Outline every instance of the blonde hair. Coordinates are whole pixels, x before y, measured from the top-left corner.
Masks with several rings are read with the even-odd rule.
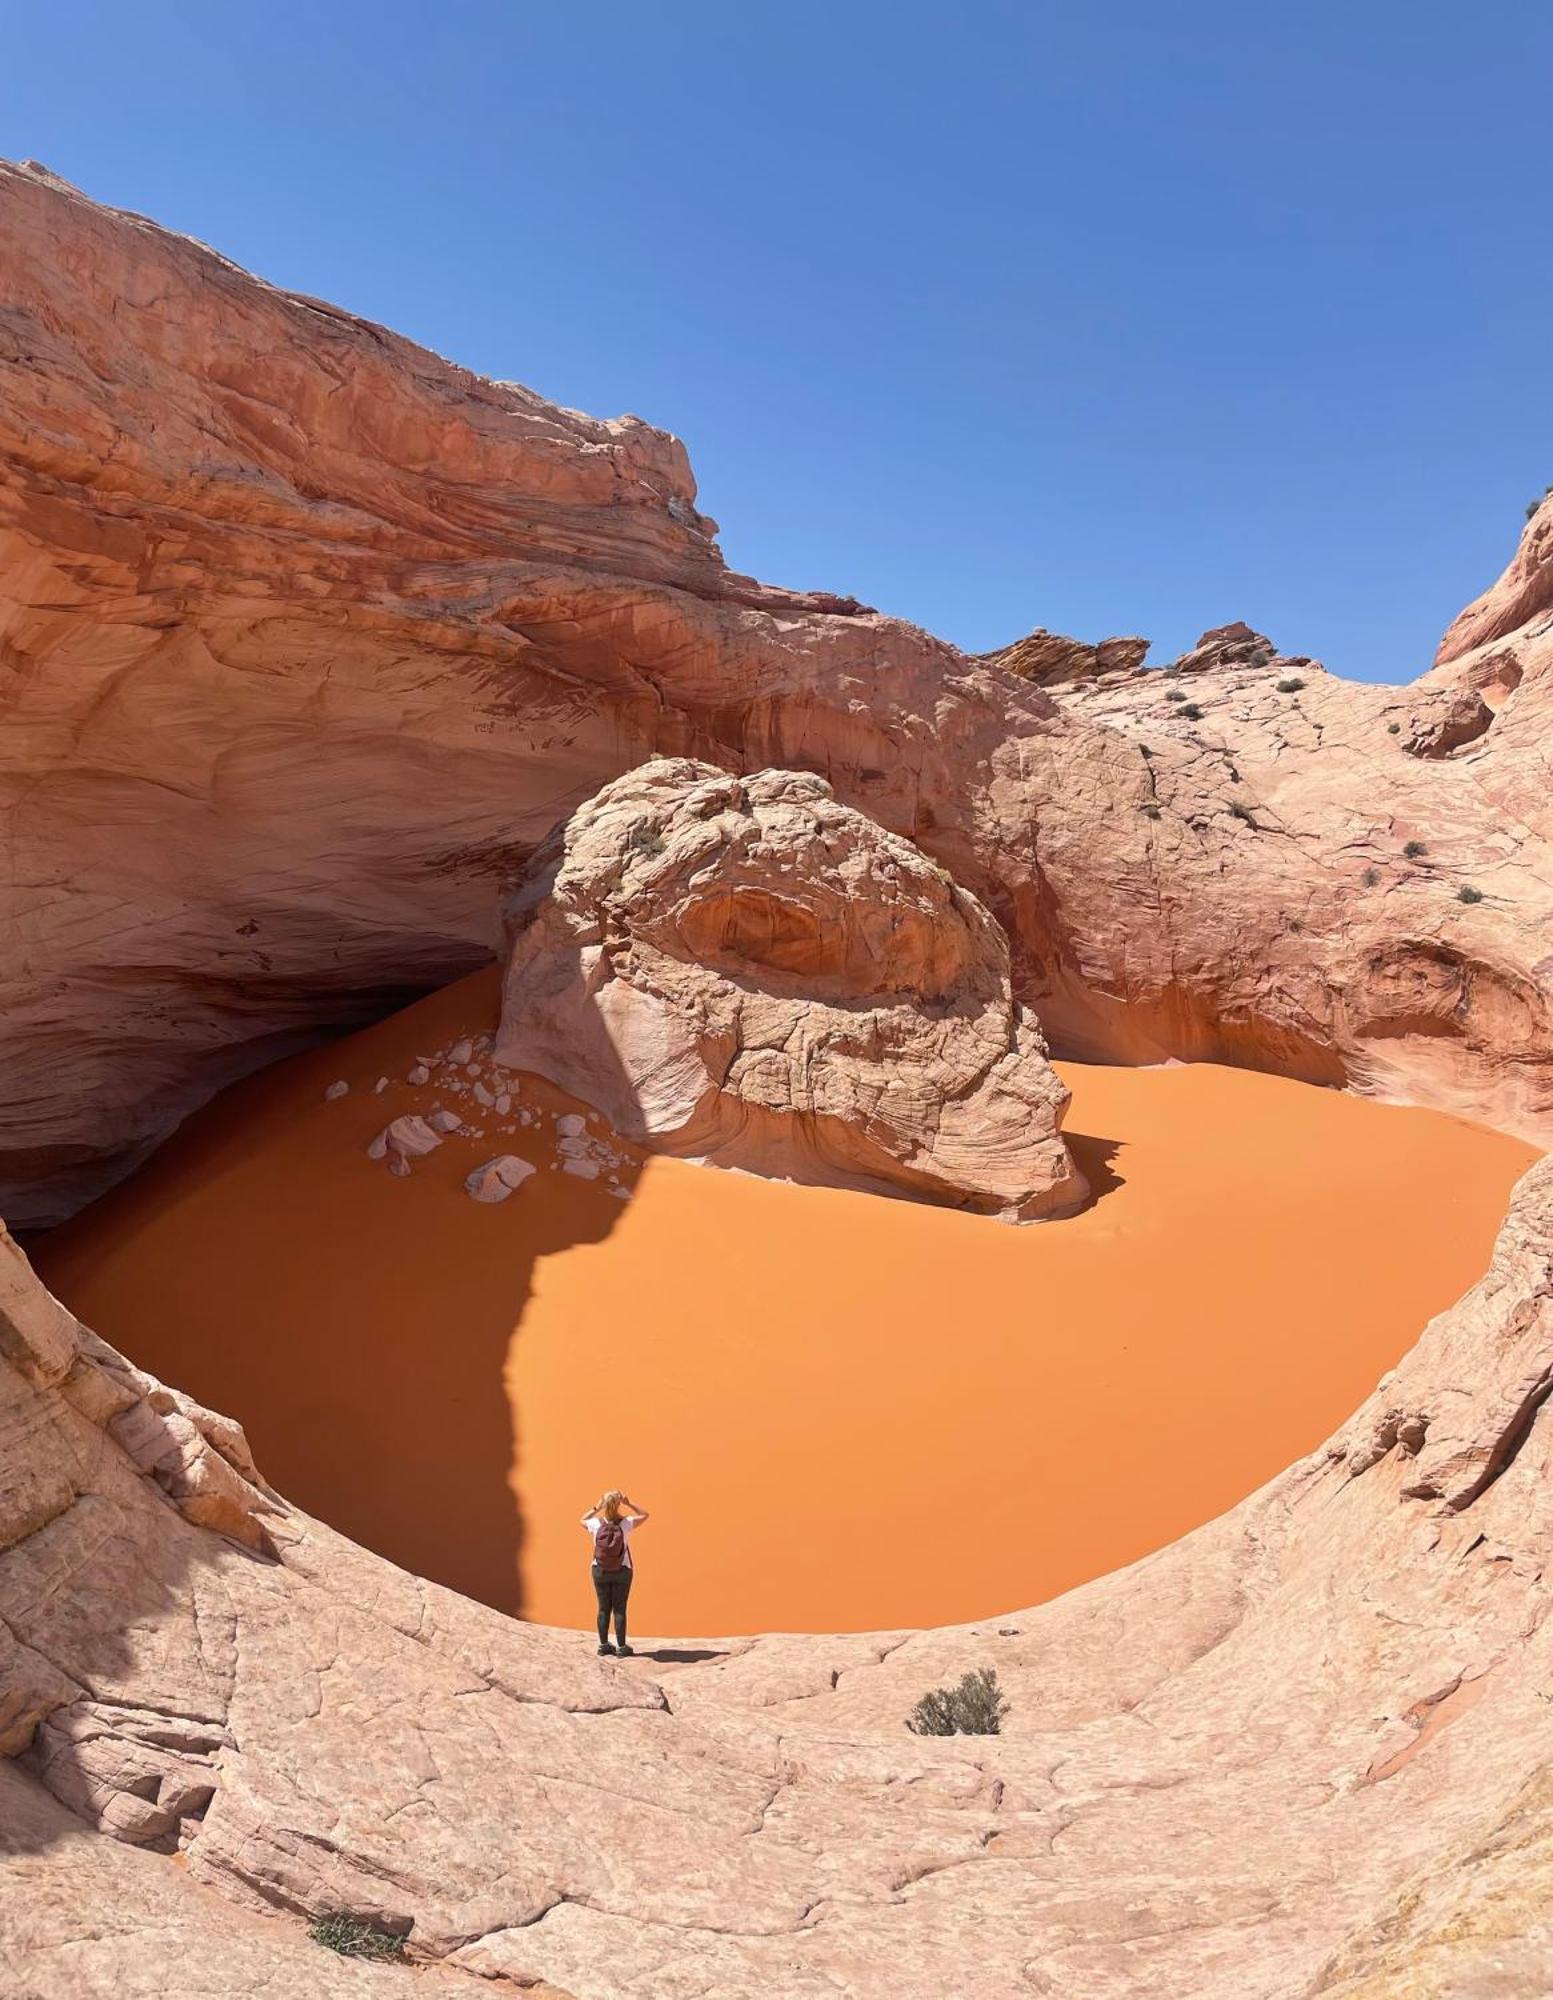
[[[602,1495],[596,1503],[593,1511],[601,1520],[611,1523],[618,1522],[623,1511],[623,1492],[619,1489],[611,1489]]]

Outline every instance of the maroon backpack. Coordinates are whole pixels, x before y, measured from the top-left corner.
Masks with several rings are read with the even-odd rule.
[[[621,1523],[601,1520],[595,1532],[594,1559],[598,1567],[605,1572],[619,1572],[625,1565],[626,1537]]]

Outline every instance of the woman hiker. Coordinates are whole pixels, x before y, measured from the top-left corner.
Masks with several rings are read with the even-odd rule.
[[[593,1546],[592,1573],[597,1603],[598,1654],[629,1656],[633,1649],[627,1644],[627,1604],[634,1572],[630,1539],[633,1531],[649,1518],[647,1511],[628,1499],[618,1488],[603,1494],[590,1512],[581,1517],[581,1525],[591,1534]],[[616,1642],[613,1648],[607,1640],[611,1615],[614,1621]]]

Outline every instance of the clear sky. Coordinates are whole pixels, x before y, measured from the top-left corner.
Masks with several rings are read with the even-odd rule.
[[[38,158],[94,195],[203,238],[264,276],[386,322],[459,361],[601,415],[635,412],[684,436],[730,562],[774,582],[849,592],[979,650],[1041,624],[1087,637],[1141,631],[1166,658],[1208,626],[1240,616],[1345,675],[1401,680],[1426,667],[1442,626],[1510,557],[1528,500],[1553,479],[1553,161],[1548,145],[1553,13],[1546,6],[1113,0],[1104,6],[901,0],[555,0],[55,1],[7,8],[0,64],[0,153]]]

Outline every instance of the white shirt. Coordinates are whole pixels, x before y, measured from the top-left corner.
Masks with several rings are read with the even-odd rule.
[[[622,1530],[625,1538],[624,1565],[625,1569],[633,1569],[634,1565],[630,1545],[630,1539],[637,1522],[634,1518],[622,1515],[617,1524]],[[582,1525],[589,1535],[591,1543],[602,1523],[601,1518],[593,1513],[583,1519]]]

